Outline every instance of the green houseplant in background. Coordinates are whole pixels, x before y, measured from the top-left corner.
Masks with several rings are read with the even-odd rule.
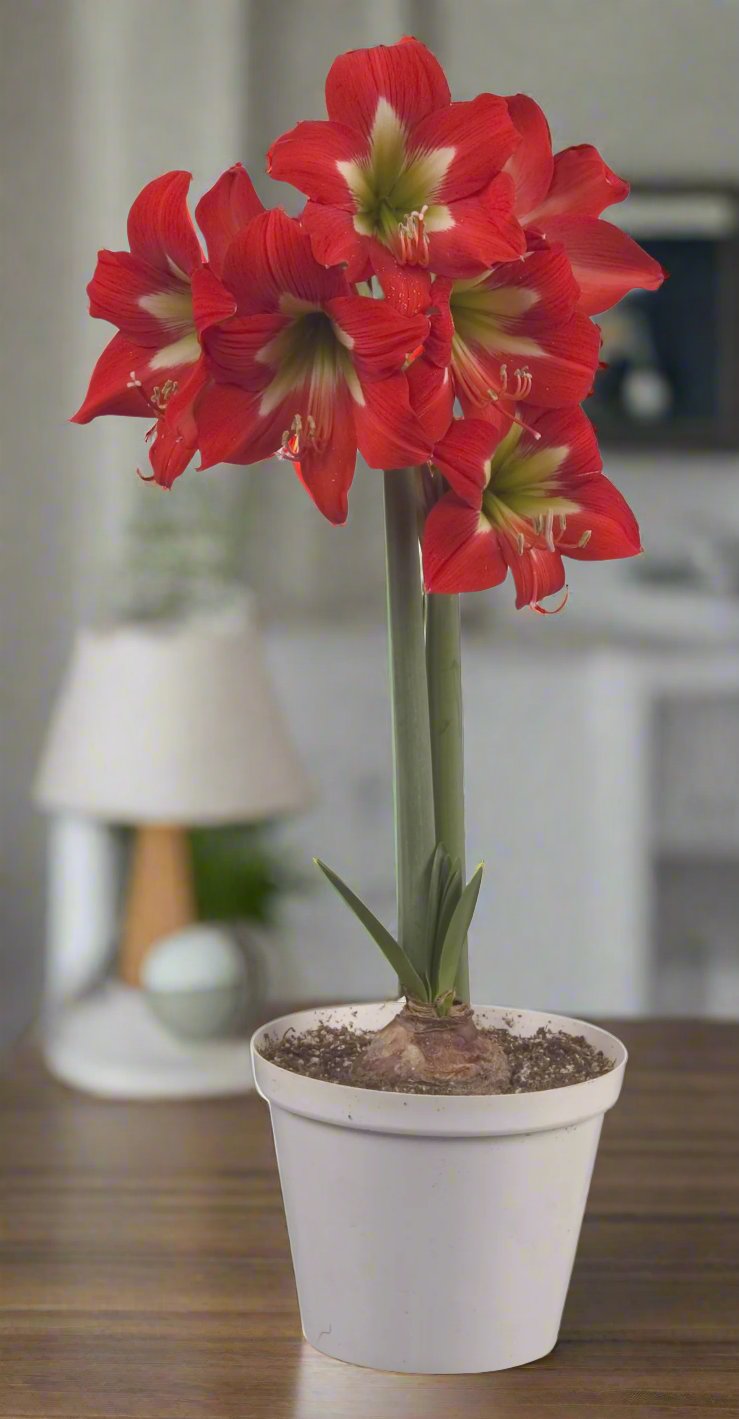
[[[253,1045],[257,1085],[271,1106],[305,1334],[328,1354],[381,1368],[440,1372],[502,1368],[537,1358],[555,1343],[603,1114],[618,1097],[625,1061],[623,1045],[600,1029],[527,1011],[471,1006],[466,940],[480,885],[481,867],[465,878],[459,594],[514,582],[517,605],[546,615],[566,602],[564,557],[596,561],[641,551],[633,512],[604,475],[594,431],[581,407],[597,372],[601,337],[591,318],[635,287],[655,289],[664,273],[631,239],[600,216],[629,190],[588,144],[553,154],[547,120],[532,98],[486,94],[454,103],[441,66],[417,39],[338,57],[326,80],[327,121],[303,121],[272,144],[267,170],[308,198],[298,219],[264,207],[240,164],[228,169],[195,208],[205,251],[186,212],[189,173],[173,172],[156,179],[139,195],[129,215],[129,252],[102,252],[89,291],[91,313],[118,327],[94,372],[78,422],[109,412],[151,417],[149,480],[169,488],[198,453],[201,467],[287,459],[319,510],[335,525],[345,521],[357,452],[383,473],[395,795],[398,930],[378,921],[332,868],[319,864],[396,971],[405,1002],[298,1014],[259,1032]],[[569,1062],[564,1071],[536,1075],[530,1052],[554,1042]]]

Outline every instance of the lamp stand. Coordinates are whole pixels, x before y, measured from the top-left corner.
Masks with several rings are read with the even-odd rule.
[[[197,918],[190,851],[186,829],[179,826],[146,824],[138,827],[135,832],[119,956],[119,975],[126,984],[136,987],[140,985],[141,966],[150,947],[157,941],[193,923]]]

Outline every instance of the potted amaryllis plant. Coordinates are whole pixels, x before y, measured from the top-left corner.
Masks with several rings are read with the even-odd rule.
[[[485,95],[454,103],[442,67],[420,41],[409,40],[338,57],[326,79],[327,120],[302,122],[272,145],[266,170],[308,197],[298,219],[264,207],[239,163],[226,171],[196,207],[204,251],[185,206],[190,174],[173,171],[149,183],[130,209],[127,252],[102,251],[89,290],[91,313],[118,327],[97,365],[78,422],[109,412],[149,417],[151,481],[169,488],[198,452],[201,468],[287,458],[320,512],[336,525],[345,522],[357,455],[383,473],[394,760],[398,920],[392,933],[329,867],[318,864],[383,952],[399,981],[401,1001],[298,1013],[275,1022],[254,1037],[256,1085],[270,1102],[305,1334],[327,1354],[379,1368],[436,1372],[497,1369],[538,1358],[556,1341],[602,1118],[619,1093],[626,1055],[619,1041],[594,1026],[530,1011],[471,1006],[466,944],[483,868],[466,881],[459,595],[513,582],[517,607],[556,611],[566,595],[564,560],[630,557],[641,550],[637,522],[603,472],[594,430],[581,408],[599,364],[600,335],[591,318],[634,288],[657,288],[661,267],[600,213],[629,191],[590,145],[553,153],[546,117],[531,97]]]

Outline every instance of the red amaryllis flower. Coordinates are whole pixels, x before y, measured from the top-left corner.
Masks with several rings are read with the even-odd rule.
[[[155,417],[150,454],[154,480],[167,487],[183,472],[197,448],[193,410],[207,377],[193,310],[193,284],[201,281],[211,290],[202,250],[186,204],[191,174],[176,170],[149,182],[133,204],[128,219],[129,251],[100,251],[94,276],[88,287],[91,314],[119,328],[97,362],[84,403],[72,420],[83,424],[104,413]],[[205,237],[211,269],[220,274],[225,249],[234,233],[264,209],[245,170],[239,163],[227,171],[197,205],[196,216]],[[231,314],[234,302],[229,299],[217,314]]]
[[[516,585],[516,605],[539,607],[540,600],[562,588],[565,578],[562,556],[596,560],[633,556],[641,550],[638,526],[624,498],[601,472],[601,461],[593,427],[580,409],[537,411],[526,429],[513,422],[500,437],[507,421],[456,420],[434,452],[433,462],[451,486],[429,513],[423,535],[424,578],[428,591],[446,593],[481,590],[502,583],[510,569]]]
[[[600,331],[587,316],[576,310],[579,292],[563,248],[538,242],[521,260],[500,264],[477,278],[451,282],[439,277],[431,287],[431,336],[411,376],[414,406],[422,419],[431,419],[431,429],[438,438],[448,426],[456,397],[467,415],[496,418],[496,409],[510,410],[516,404],[531,404],[543,408],[580,403],[590,392],[598,365]]]
[[[526,248],[522,232],[512,216],[512,179],[500,172],[519,139],[503,99],[486,93],[470,102],[453,102],[442,67],[423,44],[409,37],[393,46],[353,51],[338,58],[330,68],[325,91],[329,122],[303,122],[275,142],[267,158],[271,176],[289,181],[310,198],[301,219],[311,238],[315,255],[325,266],[345,262],[350,280],[360,280],[376,272],[388,297],[404,309],[419,309],[428,296],[429,272],[463,276],[476,274],[496,262],[516,257]]]
[[[236,315],[204,331],[207,366],[216,382],[199,400],[196,413],[203,468],[219,462],[251,464],[276,454],[294,462],[300,478],[321,511],[334,523],[344,522],[358,448],[372,467],[393,467],[427,460],[432,444],[411,409],[404,368],[411,354],[425,339],[429,323],[423,315],[404,316],[386,302],[354,294],[340,268],[327,270],[315,260],[309,239],[296,221],[277,209],[256,218],[229,245],[223,264],[223,281],[236,300]],[[196,291],[196,315],[201,304]]]
[[[543,235],[549,243],[562,242],[580,290],[579,308],[590,315],[607,310],[633,288],[657,289],[665,277],[662,267],[625,233],[611,223],[599,220],[602,210],[628,196],[629,185],[609,169],[595,148],[589,145],[572,146],[553,156],[550,129],[541,108],[530,98],[520,94],[508,98],[509,111],[522,140],[505,167],[516,183],[516,214],[526,230]]]

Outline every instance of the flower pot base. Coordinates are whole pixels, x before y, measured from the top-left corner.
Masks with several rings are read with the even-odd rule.
[[[465,1373],[498,1370],[528,1363],[548,1353],[556,1342],[604,1113],[618,1098],[626,1059],[624,1047],[606,1032],[584,1023],[538,1013],[485,1008],[475,1013],[487,1025],[506,1023],[523,1034],[545,1025],[583,1035],[616,1062],[612,1071],[586,1083],[529,1094],[450,1096],[406,1094],[355,1088],[302,1077],[265,1060],[258,1049],[266,1034],[305,1029],[325,1018],[355,1020],[358,1028],[377,1028],[393,1016],[397,1003],[294,1014],[258,1032],[253,1043],[256,1085],[270,1105],[304,1332],[313,1347],[337,1359],[380,1370],[416,1373]]]

